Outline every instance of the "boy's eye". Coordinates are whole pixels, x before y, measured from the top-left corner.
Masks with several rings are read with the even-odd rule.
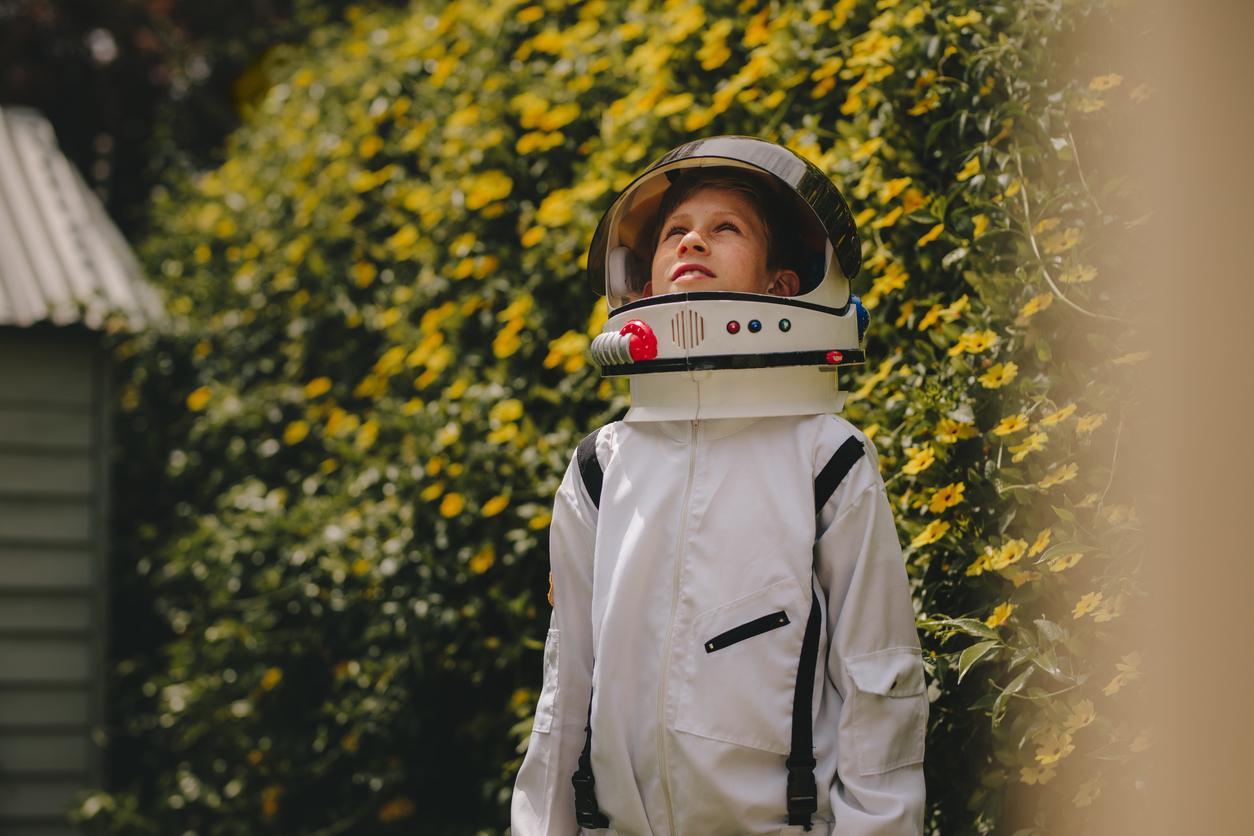
[[[676,225],[669,228],[666,232],[664,237],[667,238],[671,237],[677,234],[681,235],[686,233],[687,230],[682,227]]]
[[[739,232],[738,226],[734,223],[730,221],[725,221],[716,226],[716,231],[720,231],[726,229],[737,232]]]

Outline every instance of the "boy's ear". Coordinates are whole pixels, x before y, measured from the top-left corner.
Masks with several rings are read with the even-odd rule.
[[[800,288],[800,280],[798,274],[790,269],[782,269],[777,272],[768,285],[767,290],[768,294],[789,297],[796,296]]]
[[[645,282],[642,291],[642,298],[647,297],[651,297],[653,294],[652,283],[651,279]]]

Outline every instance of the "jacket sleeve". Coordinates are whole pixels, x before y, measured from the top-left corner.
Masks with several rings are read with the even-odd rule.
[[[516,779],[511,806],[512,836],[566,836],[577,832],[571,779],[584,743],[590,697],[592,660],[591,612],[592,566],[597,512],[585,488],[573,459],[556,494],[550,530],[550,556],[554,605],[545,644],[543,684],[525,757]]]
[[[919,836],[924,832],[925,788],[922,764],[928,712],[926,688],[911,596],[900,545],[872,445],[865,440],[866,454],[856,463],[820,513],[817,564],[821,588],[826,591],[828,644],[827,673],[839,699],[836,774],[829,801],[842,836]]]

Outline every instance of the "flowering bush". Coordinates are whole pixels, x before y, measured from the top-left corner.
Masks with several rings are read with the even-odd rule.
[[[1139,291],[1120,282],[1119,246],[1143,232],[1135,189],[1117,169],[1094,170],[1087,159],[1153,95],[1148,85],[1112,72],[1102,57],[1060,51],[1080,25],[1113,26],[1103,3],[846,0],[794,3],[598,0],[520,4],[425,3],[408,12],[355,10],[345,25],[318,29],[230,142],[220,168],[179,179],[157,197],[143,260],[167,291],[171,328],[121,341],[124,505],[122,612],[150,596],[155,617],[124,615],[113,792],[93,795],[79,812],[103,830],[204,833],[461,832],[501,828],[539,684],[550,497],[579,437],[625,408],[624,389],[600,380],[583,356],[606,313],[584,288],[585,250],[597,219],[615,193],[659,153],[693,136],[741,132],[780,141],[811,159],[843,186],[863,232],[865,270],[856,283],[873,315],[867,370],[851,380],[850,415],[877,443],[916,592],[933,699],[928,758],[930,828],[936,833],[1077,831],[1088,812],[1134,791],[1147,734],[1122,722],[1121,703],[1136,691],[1142,657],[1119,626],[1139,600],[1137,516],[1117,475],[1118,438],[1132,429],[1130,369],[1146,357],[1127,321]]]

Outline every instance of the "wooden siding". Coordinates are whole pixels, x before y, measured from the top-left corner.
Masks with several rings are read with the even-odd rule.
[[[91,730],[102,723],[106,587],[104,525],[107,479],[105,401],[105,361],[95,335],[81,328],[36,327],[25,329],[0,328],[0,835],[64,836],[78,832],[67,820],[66,811],[80,791],[103,784],[100,753],[91,740]]]

